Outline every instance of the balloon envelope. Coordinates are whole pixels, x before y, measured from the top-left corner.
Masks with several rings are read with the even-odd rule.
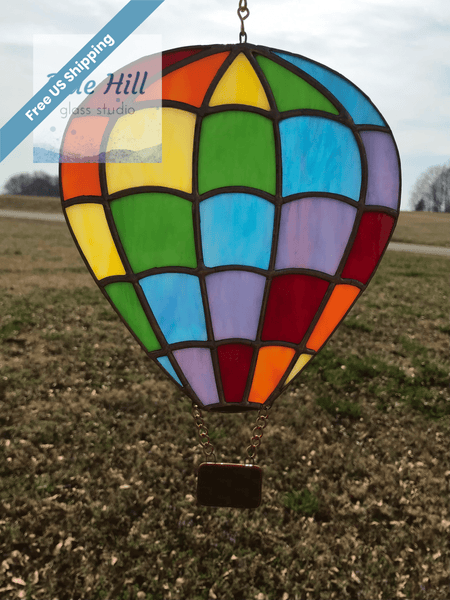
[[[244,411],[270,404],[325,344],[369,282],[388,243],[398,217],[400,193],[400,169],[398,153],[390,128],[369,99],[347,79],[322,65],[301,56],[260,46],[242,44],[183,48],[162,53],[162,77],[157,56],[148,56],[122,69],[131,79],[145,75],[145,86],[131,94],[107,93],[108,81],[103,82],[70,119],[61,148],[60,182],[63,210],[76,243],[94,279],[145,351],[188,396],[210,411]]]

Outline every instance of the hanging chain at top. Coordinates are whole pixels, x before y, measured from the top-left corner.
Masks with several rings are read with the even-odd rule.
[[[250,12],[247,6],[247,0],[239,0],[239,7],[237,11],[239,17],[241,21],[241,30],[239,36],[240,43],[247,43],[247,34],[244,28],[244,20],[248,18]]]

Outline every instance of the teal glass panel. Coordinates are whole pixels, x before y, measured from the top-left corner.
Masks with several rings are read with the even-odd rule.
[[[199,279],[195,276],[182,273],[165,273],[145,277],[139,282],[156,319],[166,339],[169,344],[191,340],[207,341],[207,336]]]
[[[229,186],[245,186],[260,189],[274,195],[276,191],[276,169],[274,132],[272,120],[261,115],[242,111],[230,110],[206,116],[202,121],[199,148],[198,171],[198,185],[200,194],[217,188]]]
[[[266,200],[253,195],[241,193],[231,193],[214,196],[200,203],[200,219],[203,255],[205,266],[210,267],[235,264],[267,269],[269,264],[272,241],[274,217],[274,205]]]
[[[157,359],[157,360],[166,371],[173,377],[175,381],[181,385],[183,385],[182,384],[177,375],[168,357],[162,357]]]
[[[307,192],[325,192],[343,195],[357,201],[359,200],[361,185],[361,160],[358,146],[351,130],[347,127],[338,122],[320,117],[300,116],[287,119],[280,122],[280,127],[283,173],[282,192],[284,196]]]
[[[373,105],[356,86],[325,67],[314,63],[304,58],[297,56],[293,56],[279,52],[275,52],[275,54],[299,68],[313,77],[333,94],[349,113],[356,124],[369,124],[373,125],[386,126],[386,124],[377,110]]]

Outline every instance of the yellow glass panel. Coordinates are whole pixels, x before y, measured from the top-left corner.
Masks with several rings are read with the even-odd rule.
[[[288,377],[285,382],[285,386],[286,385],[303,369],[312,357],[312,355],[306,354],[302,354],[298,359]]]
[[[112,130],[108,139],[107,152],[114,150],[130,150],[135,151],[146,150],[152,147],[157,146],[162,143],[162,125],[161,108],[148,108],[136,111],[134,114],[128,114],[118,119]]]
[[[103,206],[99,204],[85,203],[87,204],[79,204],[66,208],[67,215],[74,234],[82,251],[95,275],[99,279],[115,275],[124,275],[125,271],[113,240],[106,218]]]
[[[196,115],[192,113],[178,109],[167,107],[162,107],[162,163],[105,163],[107,186],[109,194],[119,191],[142,186],[159,186],[172,188],[189,193],[192,191],[192,161],[194,134]]]
[[[231,64],[219,82],[214,92],[210,101],[210,105],[214,106],[226,104],[243,104],[258,107],[265,110],[270,110],[270,106],[268,100],[261,83],[255,71],[246,56],[241,52]]]

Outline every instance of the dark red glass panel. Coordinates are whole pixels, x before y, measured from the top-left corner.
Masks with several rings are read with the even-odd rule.
[[[253,354],[253,350],[251,346],[240,344],[226,344],[218,347],[218,354],[222,383],[226,402],[241,402],[243,397]]]
[[[394,224],[394,218],[382,212],[365,212],[362,217],[356,237],[343,271],[342,276],[344,278],[354,279],[364,284],[368,281],[375,268],[386,245]]]
[[[205,49],[203,46],[203,48],[189,49],[179,51],[165,54],[166,53],[162,54],[162,61],[161,68],[163,69],[176,63],[188,57],[198,53]]]
[[[261,340],[275,340],[300,343],[306,332],[328,288],[328,282],[313,276],[298,274],[289,274],[275,277],[272,281],[268,301]]]

